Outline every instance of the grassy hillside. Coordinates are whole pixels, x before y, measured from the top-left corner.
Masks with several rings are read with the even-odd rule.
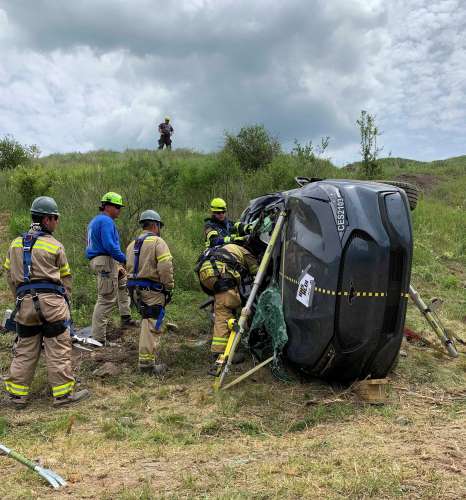
[[[75,278],[73,306],[76,323],[88,325],[95,298],[95,284],[84,258],[86,224],[96,214],[100,196],[110,190],[121,192],[127,204],[118,223],[125,245],[138,230],[137,215],[143,208],[157,208],[166,224],[163,235],[171,247],[176,266],[176,292],[167,317],[179,323],[180,331],[166,335],[162,351],[172,370],[164,381],[136,373],[137,331],[129,331],[117,346],[90,355],[76,353],[76,371],[94,397],[77,408],[52,412],[48,404],[44,369],[41,365],[33,387],[33,403],[20,416],[0,405],[0,441],[34,458],[40,458],[69,479],[68,494],[73,497],[128,498],[370,498],[459,498],[464,485],[465,441],[466,368],[465,355],[454,361],[435,350],[404,344],[405,353],[392,377],[392,400],[381,408],[362,405],[351,392],[319,383],[286,385],[273,380],[266,369],[252,380],[225,394],[213,395],[206,374],[209,332],[208,318],[196,308],[203,298],[191,268],[203,246],[202,225],[211,198],[218,195],[227,199],[232,217],[237,217],[250,199],[265,193],[294,187],[294,175],[326,177],[358,177],[357,168],[338,169],[325,161],[312,163],[287,155],[280,156],[264,171],[244,174],[226,155],[203,155],[185,151],[155,153],[151,151],[101,152],[54,155],[40,160],[34,170],[0,173],[0,250],[3,254],[11,238],[28,228],[30,200],[36,195],[49,194],[57,199],[62,217],[57,236],[65,245]],[[392,158],[383,160],[383,178],[415,182],[424,193],[413,215],[415,250],[412,281],[426,299],[436,295],[446,300],[441,314],[448,326],[466,338],[466,157],[428,163]],[[1,457],[0,498],[44,498],[49,491],[37,478]],[[111,380],[93,377],[93,370],[109,358],[123,370]],[[408,313],[408,326],[434,340],[421,316],[410,306]],[[9,365],[11,336],[0,336],[0,373],[4,374]],[[13,304],[0,277],[0,310]]]

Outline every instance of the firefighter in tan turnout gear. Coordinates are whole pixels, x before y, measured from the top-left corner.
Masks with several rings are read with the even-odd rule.
[[[201,256],[196,267],[202,288],[207,293],[214,296],[214,312],[215,316],[212,342],[211,346],[212,358],[212,365],[208,372],[211,376],[216,374],[216,368],[215,364],[217,357],[224,353],[229,337],[228,320],[235,318],[235,312],[241,305],[241,299],[239,288],[246,280],[256,274],[258,267],[257,259],[246,247],[231,243],[220,247],[207,249]],[[243,361],[238,357],[234,362]]]
[[[48,379],[54,399],[53,405],[57,407],[82,400],[90,394],[87,390],[75,391],[75,382],[72,369],[72,344],[69,327],[70,318],[69,303],[71,288],[71,273],[63,245],[51,235],[59,223],[59,214],[57,204],[52,198],[43,196],[35,199],[31,207],[32,224],[28,232],[21,237],[14,239],[9,248],[4,264],[8,284],[16,299],[16,308],[14,314],[18,338],[8,377],[5,380],[5,388],[9,395],[11,403],[17,407],[22,407],[27,403],[36,366],[43,346],[47,368]]]
[[[167,244],[160,236],[160,230],[164,226],[160,216],[155,210],[146,210],[141,215],[139,221],[143,229],[142,234],[134,241],[129,244],[126,252],[128,273],[128,289],[142,317],[139,345],[139,367],[141,371],[161,376],[166,370],[166,366],[157,359],[163,320],[165,313],[165,307],[169,303],[174,286],[173,259]]]

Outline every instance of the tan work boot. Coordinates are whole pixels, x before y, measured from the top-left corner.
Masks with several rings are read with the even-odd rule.
[[[86,399],[90,396],[90,392],[86,389],[82,389],[84,390],[77,391],[67,394],[63,396],[57,397],[54,398],[53,407],[58,408],[76,403]]]
[[[9,396],[8,402],[10,407],[18,409],[24,409],[29,402],[29,401],[28,397],[24,396],[10,395]]]

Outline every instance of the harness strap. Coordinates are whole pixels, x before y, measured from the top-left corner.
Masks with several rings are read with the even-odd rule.
[[[32,263],[32,249],[36,242],[38,238],[46,233],[42,231],[37,231],[30,233],[25,233],[22,238],[23,252],[23,279],[25,283],[30,282]]]
[[[42,293],[53,292],[65,296],[66,294],[65,286],[54,283],[45,281],[38,281],[36,282],[23,283],[16,288],[16,296],[23,296],[29,293],[31,294],[36,293]]]
[[[162,324],[163,320],[165,316],[165,308],[161,306],[160,311],[155,324],[155,328],[158,332],[159,331]]]
[[[138,274],[139,268],[139,261],[141,248],[146,238],[150,236],[155,236],[155,233],[152,233],[148,232],[141,236],[135,240],[134,251],[134,264],[133,275],[134,279],[136,279]]]
[[[159,282],[153,280],[147,279],[129,279],[127,283],[128,288],[134,287],[136,288],[145,289],[153,291],[164,292],[165,288],[163,284]]]

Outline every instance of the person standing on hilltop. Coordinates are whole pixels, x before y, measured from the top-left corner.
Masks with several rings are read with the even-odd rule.
[[[125,270],[126,256],[121,250],[118,232],[114,220],[119,217],[123,203],[121,195],[114,192],[108,192],[101,198],[100,214],[93,218],[88,227],[86,258],[90,260],[90,268],[97,276],[97,287],[98,295],[92,318],[91,336],[102,342],[106,342],[106,331],[112,309],[118,303],[122,327],[138,325],[136,321],[131,318],[129,290],[123,285],[127,279]]]
[[[228,219],[226,214],[227,208],[226,202],[220,198],[213,198],[210,204],[211,216],[204,220],[204,235],[206,248],[220,246],[230,243],[236,242],[238,243],[244,240],[246,235],[250,233],[253,227],[253,224],[244,224],[239,221],[235,223]]]
[[[52,236],[59,223],[58,206],[53,198],[42,196],[33,201],[30,211],[32,223],[28,232],[14,240],[10,246],[3,266],[6,271],[7,282],[16,299],[16,308],[13,314],[15,320],[18,339],[15,345],[14,354],[9,373],[4,382],[12,406],[22,409],[28,402],[32,380],[43,346],[48,377],[54,399],[53,406],[60,407],[83,400],[89,396],[89,390],[75,391],[75,380],[72,367],[72,343],[69,326],[70,318],[71,272],[63,245]]]
[[[165,241],[161,238],[160,233],[163,223],[159,214],[153,210],[145,210],[140,216],[139,221],[143,230],[139,237],[128,245],[127,250],[128,287],[135,303],[142,317],[139,345],[139,370],[153,375],[163,375],[166,370],[166,365],[157,359],[162,329],[162,324],[165,314],[166,305],[170,302],[174,283],[173,259],[168,246]]]
[[[163,123],[159,123],[158,130],[160,137],[158,142],[159,146],[157,149],[162,150],[164,146],[171,151],[171,146],[172,142],[171,137],[174,132],[174,130],[170,123],[170,117],[166,116]]]

